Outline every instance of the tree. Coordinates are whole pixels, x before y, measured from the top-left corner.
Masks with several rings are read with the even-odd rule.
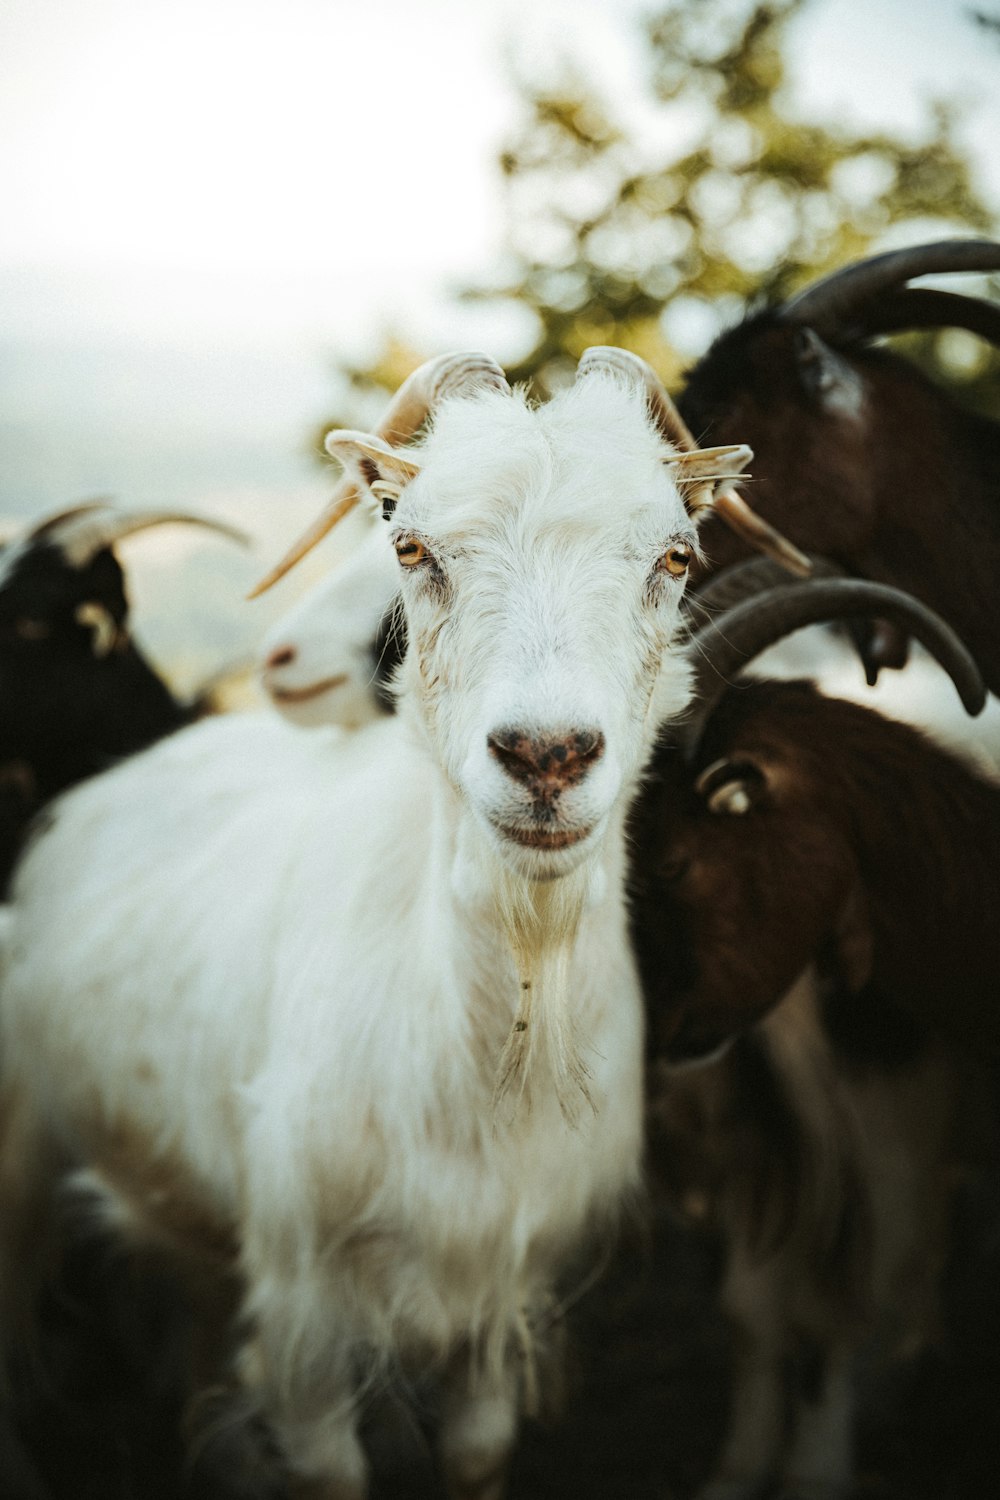
[[[919,141],[884,132],[868,134],[796,117],[787,83],[785,57],[788,27],[808,0],[672,0],[647,23],[652,96],[684,148],[657,154],[628,131],[579,75],[568,69],[555,81],[520,80],[524,114],[500,156],[509,225],[502,280],[465,291],[466,298],[511,299],[532,312],[536,331],[530,347],[507,368],[513,379],[531,379],[543,394],[557,388],[589,343],[623,344],[648,358],[669,385],[676,385],[684,365],[751,302],[781,297],[815,276],[863,255],[885,231],[913,223],[915,236],[963,228],[989,233],[995,223],[955,135],[956,111],[944,102],[931,106]],[[922,335],[909,340],[916,358],[964,379],[985,400],[983,375],[994,374],[1000,362],[966,335]],[[401,348],[396,343],[365,369],[349,372],[356,385],[369,386],[399,374]]]

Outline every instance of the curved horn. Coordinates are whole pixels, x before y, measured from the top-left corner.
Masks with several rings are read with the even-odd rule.
[[[812,571],[808,557],[781,533],[750,507],[746,501],[733,490],[726,490],[715,497],[713,512],[739,536],[757,551],[772,559],[786,572],[807,579]]]
[[[484,387],[509,392],[510,388],[502,368],[487,355],[451,352],[423,362],[402,384],[390,402],[374,434],[394,446],[400,446],[414,436],[428,416],[442,399],[461,393],[465,388]],[[299,562],[360,502],[360,492],[352,480],[342,480],[318,518],[246,597],[256,599],[276,583]]]
[[[656,373],[646,361],[629,351],[612,346],[595,346],[585,351],[578,365],[577,378],[608,371],[623,375],[644,392],[650,414],[663,435],[684,454],[695,454],[699,450],[697,442]],[[771,557],[785,569],[799,577],[809,577],[810,567],[806,556],[773,527],[756,514],[748,504],[732,489],[715,492],[713,484],[707,483],[690,494],[689,503],[692,512],[710,504],[722,520],[753,548]]]
[[[940,616],[903,591],[862,580],[831,578],[800,584],[788,584],[738,604],[698,632],[685,648],[695,672],[695,695],[693,717],[678,727],[676,738],[689,759],[694,755],[710,714],[730,685],[730,679],[766,648],[805,625],[866,614],[896,622],[923,644],[950,676],[969,715],[977,715],[986,703],[986,689],[976,664],[961,640]]]
[[[906,287],[879,298],[875,306],[858,309],[855,322],[850,330],[838,330],[838,341],[850,341],[899,332],[927,328],[959,328],[970,332],[996,346],[1000,346],[1000,305],[962,294],[931,288],[916,288]]]
[[[155,526],[172,523],[194,525],[207,529],[245,546],[250,544],[250,537],[239,528],[209,517],[178,511],[123,511],[106,502],[88,502],[47,517],[28,533],[26,540],[47,542],[59,548],[70,565],[77,568],[85,567],[99,551],[132,534]]]
[[[701,629],[722,613],[745,601],[769,590],[789,584],[787,571],[769,557],[757,556],[731,565],[713,575],[701,586],[684,596],[683,607],[690,620],[691,634]],[[814,578],[844,577],[844,570],[829,559],[818,555],[808,555],[810,576]]]
[[[786,303],[781,312],[782,319],[802,325],[807,324],[822,334],[833,335],[861,304],[881,293],[896,289],[913,277],[934,273],[1000,270],[1000,244],[989,240],[968,240],[937,241],[881,254],[847,266],[821,279]]]
[[[610,371],[622,375],[645,392],[650,413],[663,435],[682,452],[695,453],[698,445],[674,403],[654,370],[644,359],[628,350],[612,346],[593,346],[585,351],[579,362],[576,379],[586,378],[590,374]]]

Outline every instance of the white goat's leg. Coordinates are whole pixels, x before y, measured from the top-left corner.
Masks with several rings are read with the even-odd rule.
[[[783,1485],[789,1492],[806,1500],[836,1500],[850,1493],[852,1487],[854,1399],[851,1350],[846,1345],[833,1349],[827,1358],[821,1391],[815,1401],[802,1401],[798,1404],[795,1431],[788,1453],[781,1466]]]
[[[356,1429],[357,1412],[348,1349],[334,1346],[297,1363],[289,1356],[282,1327],[270,1338],[265,1328],[243,1348],[239,1360],[240,1381],[249,1401],[262,1413],[276,1440],[292,1480],[291,1493],[299,1500],[364,1500],[368,1485],[368,1465]]]
[[[496,1378],[471,1370],[464,1364],[456,1368],[445,1389],[440,1438],[441,1459],[450,1500],[502,1500],[509,1461],[517,1430],[518,1416],[518,1380],[516,1368],[510,1363]]]

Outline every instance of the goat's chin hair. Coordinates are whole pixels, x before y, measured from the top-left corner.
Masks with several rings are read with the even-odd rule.
[[[553,881],[529,881],[504,868],[498,868],[494,893],[498,917],[512,948],[521,988],[515,1018],[500,1056],[493,1097],[495,1124],[511,1123],[519,1108],[530,1109],[532,1087],[553,1087],[561,1110],[569,1125],[576,1125],[583,1105],[596,1110],[589,1086],[590,1072],[584,1060],[578,1018],[573,1014],[570,987],[571,958],[590,889],[590,873],[586,864]]]

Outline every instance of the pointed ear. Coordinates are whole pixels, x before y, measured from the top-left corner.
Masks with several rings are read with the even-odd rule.
[[[362,496],[380,509],[384,520],[391,516],[402,489],[419,473],[420,465],[375,435],[346,430],[337,430],[328,434],[325,440],[326,451],[343,464],[347,474],[355,483]]]
[[[744,443],[678,452],[665,460],[679,487],[686,508],[691,515],[696,515],[712,504],[719,491],[740,477],[753,456],[752,450]]]
[[[795,336],[795,354],[799,379],[804,390],[814,403],[832,415],[856,419],[860,416],[863,394],[862,380],[852,364],[821,339],[812,328],[807,327],[799,329]]]

